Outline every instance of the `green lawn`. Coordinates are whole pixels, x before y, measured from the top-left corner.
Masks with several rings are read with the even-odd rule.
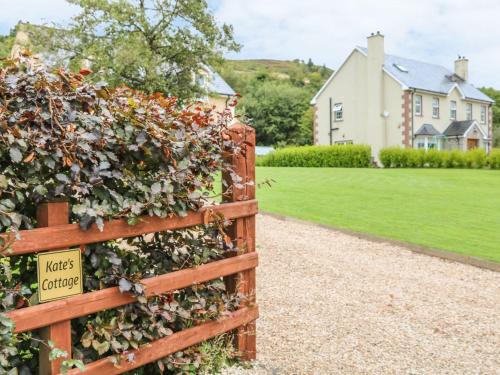
[[[261,210],[291,216],[310,221],[372,234],[387,238],[400,240],[500,262],[500,172],[485,170],[411,169],[366,169],[272,168],[258,167],[257,172],[257,184],[271,178],[276,181],[272,187],[262,186],[256,191]]]

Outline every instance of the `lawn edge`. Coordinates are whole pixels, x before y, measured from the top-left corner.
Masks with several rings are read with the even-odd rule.
[[[313,225],[325,229],[334,231],[353,236],[366,240],[379,243],[386,243],[404,248],[415,253],[439,258],[443,260],[460,263],[496,272],[500,272],[500,263],[471,256],[469,256],[444,250],[393,239],[386,238],[371,234],[325,224],[318,223],[271,212],[259,210],[259,214],[269,216],[284,221],[289,221],[309,225]]]

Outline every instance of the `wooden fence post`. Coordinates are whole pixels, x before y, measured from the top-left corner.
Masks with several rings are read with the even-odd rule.
[[[69,202],[52,202],[50,203],[44,203],[39,205],[37,211],[37,221],[39,227],[44,227],[62,225],[69,223]],[[51,340],[57,348],[65,351],[69,354],[67,358],[71,358],[72,354],[71,329],[71,320],[65,321],[53,324],[40,330],[41,336],[43,340]],[[60,367],[61,363],[64,359],[49,361],[49,354],[50,350],[45,345],[41,345],[39,356],[39,375],[51,375],[60,373]]]
[[[239,123],[232,125],[225,133],[242,150],[228,155],[226,160],[232,164],[234,172],[242,178],[243,188],[238,188],[233,185],[231,177],[226,174],[222,177],[227,185],[223,190],[230,188],[223,198],[225,202],[234,202],[255,199],[255,130],[247,125]],[[235,219],[229,230],[231,237],[240,250],[246,253],[255,252],[255,216]],[[239,291],[245,298],[244,302],[251,306],[255,304],[256,298],[256,279],[255,268],[226,278],[225,279],[227,289],[231,292]],[[236,340],[236,346],[243,360],[251,360],[256,358],[256,326],[255,321],[239,328]]]

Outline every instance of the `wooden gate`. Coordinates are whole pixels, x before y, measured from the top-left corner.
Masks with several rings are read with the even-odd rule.
[[[230,291],[240,290],[245,296],[245,302],[240,309],[223,318],[186,329],[155,341],[129,353],[135,353],[135,362],[122,361],[118,368],[107,358],[86,364],[84,374],[119,374],[134,369],[231,330],[238,329],[235,346],[245,361],[256,357],[255,321],[258,317],[258,308],[255,302],[255,269],[259,261],[255,249],[255,217],[258,208],[255,198],[255,133],[253,129],[241,124],[236,124],[225,133],[240,145],[242,152],[226,156],[231,160],[235,172],[244,179],[241,183],[250,182],[241,189],[234,188],[222,204],[203,208],[198,212],[189,212],[186,217],[163,218],[144,216],[137,225],[130,226],[125,220],[114,220],[106,223],[102,232],[94,225],[87,231],[81,230],[78,224],[68,224],[69,207],[66,202],[47,203],[39,206],[37,217],[40,228],[20,231],[20,240],[15,241],[8,256],[29,254],[43,251],[62,249],[110,240],[169,230],[177,230],[203,224],[208,216],[207,211],[223,214],[225,218],[233,220],[230,232],[239,248],[243,250],[242,254],[196,267],[142,280],[146,297],[174,291],[223,276]],[[12,311],[5,314],[15,322],[15,333],[42,329],[42,337],[52,340],[57,348],[64,350],[71,356],[71,319],[135,302],[137,298],[127,293],[121,293],[117,286],[56,301]],[[48,361],[48,351],[41,349],[40,354],[40,374],[58,374],[62,360]],[[67,374],[79,374],[81,370],[73,369]]]

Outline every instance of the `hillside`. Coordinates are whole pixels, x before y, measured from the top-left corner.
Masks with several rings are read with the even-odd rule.
[[[218,70],[222,77],[239,93],[245,94],[250,82],[254,80],[263,81],[268,79],[286,82],[288,82],[297,87],[303,87],[308,91],[313,92],[321,87],[325,80],[332,74],[333,70],[323,66],[314,65],[311,60],[308,63],[298,60],[289,61],[283,60],[255,59],[257,60],[227,60]]]
[[[298,145],[311,144],[313,140],[313,110],[308,103],[332,73],[332,69],[316,65],[310,59],[307,63],[299,60],[288,61],[280,60],[265,60],[229,60],[217,69],[221,75],[242,97],[237,108],[237,113],[243,121],[251,125],[256,129],[257,143],[261,145],[270,145],[281,146],[294,144]]]

